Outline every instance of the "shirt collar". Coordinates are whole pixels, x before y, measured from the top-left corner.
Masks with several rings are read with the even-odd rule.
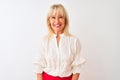
[[[61,36],[60,37],[64,36],[64,33],[63,33],[59,35]],[[54,37],[57,37],[57,34],[53,34]]]

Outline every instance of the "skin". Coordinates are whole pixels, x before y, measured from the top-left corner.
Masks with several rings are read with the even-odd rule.
[[[50,21],[51,27],[54,33],[58,35],[62,33],[63,33],[63,29],[65,25],[65,17],[59,13],[55,13],[57,14],[51,16],[50,19]]]
[[[39,72],[37,75],[37,80],[43,80],[42,72],[41,75]]]
[[[65,26],[65,17],[59,13],[55,13],[57,14],[51,16],[50,19],[50,24],[53,31],[57,36],[56,39],[59,46],[60,37],[60,34],[64,33],[63,32],[63,30]],[[80,75],[81,74],[77,73],[72,75],[72,80],[78,80],[78,79]],[[37,74],[37,80],[43,80],[42,74]]]

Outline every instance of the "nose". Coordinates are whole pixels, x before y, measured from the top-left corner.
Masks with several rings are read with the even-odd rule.
[[[59,18],[56,18],[55,21],[55,23],[59,23]]]

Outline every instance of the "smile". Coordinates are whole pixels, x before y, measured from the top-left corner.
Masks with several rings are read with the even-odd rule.
[[[54,24],[54,27],[59,28],[61,25],[62,24]]]

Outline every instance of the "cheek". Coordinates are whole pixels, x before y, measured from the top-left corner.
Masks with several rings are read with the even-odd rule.
[[[63,20],[61,22],[65,24],[65,19],[61,19]]]
[[[51,20],[49,22],[51,26],[53,24],[53,20]]]
[[[52,30],[54,29],[53,23],[55,22],[52,20],[51,21],[50,19],[49,24]]]
[[[61,22],[65,27],[65,20],[62,20]]]

